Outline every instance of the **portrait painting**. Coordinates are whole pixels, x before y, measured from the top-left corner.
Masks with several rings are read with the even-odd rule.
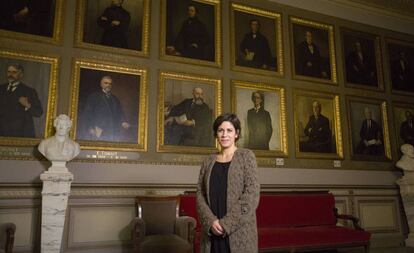
[[[231,4],[232,54],[232,63],[233,69],[243,71],[249,71],[254,73],[273,74],[283,75],[283,60],[281,22],[281,14],[278,13],[242,5],[235,3]]]
[[[150,0],[144,0],[129,1],[119,0],[78,0],[77,24],[75,34],[75,45],[82,48],[95,49],[111,52],[116,48],[117,52],[142,56],[148,56],[149,10]]]
[[[135,66],[123,66],[104,64],[81,60],[74,61],[74,77],[72,87],[72,94],[71,117],[74,122],[73,135],[78,142],[86,149],[125,150],[146,150],[146,113],[147,109],[146,100],[146,70]]]
[[[157,130],[158,134],[157,143],[157,152],[163,152],[208,153],[217,150],[217,146],[212,129],[212,125],[215,119],[221,113],[221,80],[209,77],[192,75],[180,73],[161,72],[159,83],[158,118]]]
[[[401,156],[400,146],[404,144],[410,144],[414,146],[414,104],[397,103],[393,107],[394,126],[396,133],[396,141],[398,152]]]
[[[55,43],[58,43],[60,39],[62,18],[62,11],[64,0],[3,0],[0,12],[0,27],[2,36],[31,40]]]
[[[162,59],[213,66],[221,66],[221,43],[220,0],[183,0],[179,1],[171,0],[163,0],[161,10],[161,37],[160,54]]]
[[[344,29],[341,29],[341,38],[343,47],[344,71],[347,85],[352,87],[373,89],[380,90],[384,90],[383,84],[381,59],[380,36]]]
[[[274,85],[254,83],[233,80],[232,83],[232,112],[238,115],[241,123],[241,137],[238,141],[238,147],[248,148],[254,151],[257,156],[288,156],[287,146],[286,111],[285,104],[285,89]]]
[[[56,94],[57,78],[58,58],[35,54],[1,50],[0,55],[0,67],[1,71],[0,78],[0,144],[7,145],[33,145],[38,143],[40,139],[45,138],[51,135],[53,130],[53,126],[52,122],[56,107]]]
[[[391,79],[391,84],[393,92],[402,93],[410,92],[414,92],[414,43],[405,42],[391,39],[386,39],[388,56],[389,71]]]
[[[386,111],[386,101],[374,100],[356,97],[347,97],[348,120],[351,152],[351,158],[355,160],[365,160],[386,161],[387,159],[391,159],[391,154]]]
[[[314,91],[294,90],[294,116],[296,147],[296,151],[297,157],[317,158],[343,159],[342,140],[339,106],[339,95],[331,93],[325,93]]]
[[[296,79],[323,82],[333,84],[337,84],[337,80],[334,39],[334,29],[332,25],[325,24],[294,17],[290,17],[291,41],[294,76],[292,76]]]

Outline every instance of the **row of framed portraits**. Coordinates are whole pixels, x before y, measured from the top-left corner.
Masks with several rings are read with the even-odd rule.
[[[216,67],[222,67],[222,35],[221,0],[161,0],[160,59]],[[75,47],[97,50],[120,54],[127,54],[147,57],[149,52],[150,10],[150,0],[125,1],[95,0],[77,0],[77,19],[75,33]],[[381,36],[360,31],[356,31],[341,27],[340,38],[342,46],[344,79],[347,86],[385,91],[384,83],[390,83],[393,92],[404,94],[414,91],[414,43],[389,37],[385,39],[386,63],[384,68],[381,44]],[[285,73],[282,24],[282,13],[248,6],[233,2],[230,6],[230,23],[231,65],[233,70],[267,75],[284,76]],[[337,85],[338,81],[337,64],[335,46],[334,25],[319,22],[298,17],[289,16],[289,31],[292,65],[292,77],[296,79]],[[5,36],[31,39],[35,38],[42,41],[59,43],[61,22],[64,0],[45,0],[43,1],[23,1],[28,3],[23,5],[18,1],[8,1],[9,5],[5,10],[16,10],[16,15],[0,15],[0,24]],[[29,10],[25,15],[16,17],[21,12],[20,8]],[[383,69],[388,70],[387,81],[384,81]]]
[[[218,78],[182,73],[159,71],[158,94],[158,103],[148,100],[148,70],[139,66],[115,64],[78,58],[73,60],[69,115],[73,121],[71,136],[80,143],[84,150],[113,150],[147,152],[147,137],[149,105],[157,104],[157,121],[156,125],[157,141],[157,152],[204,154],[214,152],[218,147],[212,133],[212,123],[217,116],[222,113],[222,80]],[[234,80],[231,83],[231,111],[237,114],[241,121],[242,131],[238,146],[253,149],[259,157],[288,157],[288,136],[294,135],[295,143],[296,157],[340,159],[344,158],[342,130],[345,125],[349,128],[350,155],[354,159],[388,161],[392,159],[388,117],[388,102],[381,99],[353,96],[346,96],[346,111],[340,109],[340,95],[333,92],[325,92],[294,88],[292,101],[293,111],[294,131],[288,132],[287,100],[285,86]],[[53,118],[56,114],[59,58],[9,51],[0,51],[0,69],[6,69],[7,74],[0,77],[0,146],[35,146],[41,139],[53,135]],[[396,132],[396,146],[406,143],[414,144],[414,128],[413,124],[414,104],[406,104],[395,102],[392,108],[394,122],[393,127]],[[20,73],[19,79],[20,83],[14,91],[8,91],[8,80],[13,77],[13,71]],[[31,106],[28,110],[21,108],[21,96],[25,96]],[[343,123],[344,111],[347,124]]]

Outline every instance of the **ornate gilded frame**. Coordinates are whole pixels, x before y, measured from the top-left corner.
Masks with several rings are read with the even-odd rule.
[[[255,74],[273,75],[282,76],[284,75],[284,60],[282,30],[282,16],[280,13],[252,7],[243,5],[236,3],[231,3],[230,21],[231,47],[231,64],[232,70],[252,73]],[[275,44],[276,50],[277,66],[276,64],[277,70],[276,71],[266,70],[250,67],[241,66],[236,64],[236,50],[235,17],[235,12],[237,11],[258,16],[266,17],[274,20],[275,26]]]
[[[364,32],[352,30],[342,27],[340,29],[341,42],[342,46],[343,69],[345,85],[349,87],[356,88],[372,90],[377,91],[384,91],[384,86],[383,69],[382,65],[381,44],[381,39],[379,35],[372,34]],[[377,73],[378,87],[371,87],[367,85],[353,83],[347,82],[346,57],[344,35],[348,35],[358,37],[368,40],[372,40],[374,44],[375,62]]]
[[[409,47],[414,51],[414,41],[408,41],[392,38],[387,38],[386,36],[385,41],[385,51],[386,51],[385,55],[386,63],[385,65],[387,70],[389,74],[388,76],[388,80],[390,85],[390,90],[395,94],[406,95],[410,96],[414,95],[414,92],[393,89],[392,78],[392,72],[391,67],[392,69],[392,63],[390,63],[391,58],[390,57],[390,50],[389,46],[392,42],[392,44],[397,44],[402,46]],[[411,75],[414,76],[414,71],[412,67],[411,70]],[[412,80],[411,83],[412,85]]]
[[[400,112],[409,110],[414,116],[414,104],[410,103],[409,103],[396,102],[392,104],[393,106],[392,110],[393,114],[394,123],[395,135],[395,144],[397,151],[398,154],[401,154],[400,148],[402,144],[404,144],[400,136],[400,131],[401,123],[403,123],[399,119],[401,116]]]
[[[42,55],[25,52],[21,52],[5,50],[0,50],[0,57],[5,58],[9,58],[19,60],[38,62],[50,65],[49,81],[48,85],[47,100],[47,106],[43,106],[44,112],[46,116],[45,119],[44,138],[46,138],[53,135],[54,131],[53,123],[54,117],[56,113],[57,101],[58,71],[59,62],[59,58],[55,56]],[[39,138],[8,137],[0,136],[0,145],[11,146],[34,146],[41,142]]]
[[[115,65],[109,62],[96,61],[87,59],[78,58],[74,58],[72,65],[72,80],[70,106],[69,115],[73,121],[73,125],[70,134],[76,141],[76,136],[78,125],[78,106],[80,86],[80,75],[81,69],[87,69],[101,71],[105,71],[124,74],[135,75],[141,77],[138,86],[139,97],[137,114],[138,128],[136,129],[137,133],[137,139],[136,143],[124,142],[112,142],[77,140],[83,149],[91,150],[126,151],[147,151],[147,129],[148,121],[147,116],[148,106],[147,69],[134,65],[123,65],[119,64]],[[96,84],[98,87],[99,83]]]
[[[279,115],[271,115],[277,117],[279,122],[278,129],[273,129],[273,132],[278,131],[279,138],[278,143],[280,148],[276,149],[266,150],[254,150],[255,154],[259,157],[288,157],[287,129],[286,116],[286,101],[285,88],[280,86],[270,85],[272,84],[255,83],[244,81],[232,80],[231,89],[231,103],[232,107],[231,111],[235,113],[240,117],[241,114],[237,111],[237,106],[238,102],[251,104],[253,102],[251,100],[247,101],[241,100],[243,101],[237,101],[237,89],[245,89],[251,92],[256,91],[260,91],[268,93],[272,93],[276,94],[279,98]],[[243,132],[243,127],[247,128],[247,126],[243,126],[243,119],[241,119],[242,123],[242,130]],[[265,110],[269,110],[269,108],[265,108]],[[242,139],[246,137],[242,135]]]
[[[148,57],[149,53],[149,45],[150,23],[150,0],[143,0],[143,9],[141,37],[141,50],[127,49],[108,46],[84,42],[84,30],[85,20],[86,4],[88,0],[78,0],[77,3],[76,19],[75,34],[74,46],[76,47],[95,50],[103,51],[109,53],[114,53],[115,50],[117,54],[124,54],[137,56]]]
[[[214,147],[202,147],[190,146],[168,145],[165,144],[164,139],[165,132],[164,129],[164,107],[165,95],[166,87],[165,89],[166,80],[173,80],[189,82],[193,82],[204,85],[211,85],[214,89],[214,96],[215,98],[214,103],[213,116],[214,120],[217,116],[221,114],[222,108],[222,80],[213,77],[207,76],[192,75],[192,74],[161,71],[159,75],[158,108],[157,119],[157,152],[183,153],[206,154],[218,151],[218,144],[214,139]],[[210,128],[213,126],[207,126]],[[212,136],[213,134],[212,130],[211,132]]]
[[[12,38],[20,40],[24,40],[34,42],[40,42],[53,44],[57,45],[61,44],[62,36],[62,29],[64,8],[65,0],[56,0],[53,29],[53,36],[51,37],[44,36],[27,33],[16,32],[7,30],[0,29],[0,33],[2,37],[8,38]]]
[[[334,30],[334,26],[329,24],[321,23],[315,21],[303,19],[298,17],[290,16],[289,20],[291,53],[291,58],[292,78],[294,79],[307,81],[321,83],[325,83],[333,85],[338,85],[337,74],[337,68],[335,48]],[[329,79],[319,78],[296,74],[295,65],[295,50],[293,28],[294,24],[311,27],[317,29],[325,30],[328,32],[328,36],[329,54],[330,64],[331,78]]]
[[[392,158],[390,139],[389,134],[389,130],[387,108],[388,106],[385,100],[365,98],[366,97],[350,96],[346,96],[347,114],[347,120],[349,135],[349,143],[350,155],[352,160],[382,161],[390,161]],[[382,124],[383,137],[384,151],[384,156],[369,155],[365,155],[355,154],[354,145],[352,138],[352,124],[351,122],[353,113],[351,111],[351,102],[363,103],[378,106],[380,114],[381,119],[380,120]],[[358,131],[360,130],[356,129]]]
[[[213,63],[213,61],[194,59],[186,57],[171,55],[166,54],[166,34],[167,30],[166,26],[167,18],[167,0],[161,0],[160,25],[160,45],[159,49],[160,59],[168,61],[172,61],[191,64],[195,65],[199,65],[215,67],[222,68],[222,35],[221,12],[221,0],[193,0],[193,1],[204,4],[212,5],[214,7],[215,19],[215,39],[214,43],[215,47],[215,59]]]
[[[333,93],[324,92],[308,90],[298,89],[294,89],[293,94],[294,98],[293,99],[294,118],[295,136],[295,150],[297,158],[304,158],[327,159],[344,159],[343,148],[343,143],[341,122],[340,111],[340,99],[339,94]],[[335,143],[336,148],[335,153],[309,152],[300,151],[299,117],[298,115],[299,111],[299,101],[300,97],[312,98],[312,100],[323,99],[327,99],[331,101],[331,108],[333,115],[333,119],[331,119],[332,132],[336,131],[335,132]],[[324,112],[324,108],[322,106],[322,113]],[[312,104],[309,105],[311,108]]]

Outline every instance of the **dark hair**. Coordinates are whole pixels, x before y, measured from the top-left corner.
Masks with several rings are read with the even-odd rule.
[[[249,22],[250,26],[253,22],[258,22],[256,23],[260,26],[261,25],[258,19],[251,19]]]
[[[255,102],[254,98],[255,99],[254,95],[256,94],[260,94],[259,95],[261,99],[262,100],[260,105],[263,107],[264,105],[264,93],[261,91],[253,91],[251,95],[251,98],[252,102]]]
[[[190,4],[187,6],[187,10],[191,7],[193,7],[195,10],[198,15],[198,12],[199,14],[198,9],[194,4]]]
[[[214,137],[217,137],[217,132],[219,127],[223,122],[227,121],[231,123],[234,127],[236,131],[237,134],[236,141],[241,137],[241,124],[239,119],[236,114],[230,113],[226,113],[221,115],[216,118],[213,124],[213,129]]]
[[[12,63],[8,65],[8,67],[12,67],[16,68],[16,69],[21,71],[22,74],[24,72],[24,68],[21,64],[17,63]]]

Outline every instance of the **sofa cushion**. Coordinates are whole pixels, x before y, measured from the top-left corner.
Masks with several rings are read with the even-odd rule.
[[[325,225],[333,225],[337,222],[333,212],[334,204],[334,197],[332,194],[325,192],[321,192],[299,193],[281,193],[261,194],[259,205],[256,212],[258,227],[283,227],[302,226]]]
[[[335,226],[308,226],[304,227],[282,228],[258,228],[259,246],[260,249],[274,248],[285,248],[294,247],[296,248],[316,246],[321,247],[334,247],[340,244],[368,244],[370,237],[370,233],[365,231],[357,230],[351,228]]]

